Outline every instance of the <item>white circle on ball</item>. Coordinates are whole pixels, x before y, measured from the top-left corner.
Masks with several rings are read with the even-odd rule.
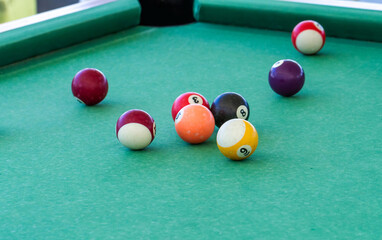
[[[239,148],[238,149],[236,153],[239,158],[244,158],[249,156],[252,151],[252,147],[248,145],[244,145]]]
[[[175,119],[175,123],[178,123],[182,118],[184,114],[184,110],[182,108],[177,114]]]
[[[119,140],[121,144],[130,149],[134,150],[138,150],[142,149],[146,147],[151,143],[152,137],[151,133],[147,127],[141,124],[137,123],[128,123],[121,127],[118,132],[118,140]]]
[[[244,105],[240,105],[237,109],[237,110],[236,114],[237,118],[243,119],[247,119],[248,115],[248,108]]]
[[[273,64],[272,68],[276,68],[280,66],[284,63],[284,60],[281,60],[277,61],[277,62]]]
[[[296,41],[296,45],[299,51],[305,54],[313,54],[319,51],[323,44],[323,40],[321,35],[317,31],[308,29],[310,30],[307,30],[303,31],[297,36]]]
[[[203,104],[203,100],[200,96],[196,95],[190,95],[188,99],[188,102],[191,104]]]
[[[244,136],[246,129],[245,122],[241,119],[231,119],[223,124],[219,129],[217,135],[217,144],[222,147],[225,148],[230,147],[234,145],[240,141]]]

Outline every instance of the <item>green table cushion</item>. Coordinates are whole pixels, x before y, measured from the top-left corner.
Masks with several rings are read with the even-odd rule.
[[[140,6],[138,0],[120,0],[99,6],[34,24],[1,33],[0,44],[0,67],[11,63],[42,54],[71,45],[119,31],[139,24],[140,18]]]
[[[196,0],[194,13],[197,20],[203,22],[237,25],[244,26],[291,32],[296,24],[301,21],[309,19],[318,21],[325,29],[327,36],[382,42],[382,11],[360,9],[319,5],[270,0],[269,1],[259,0]]]

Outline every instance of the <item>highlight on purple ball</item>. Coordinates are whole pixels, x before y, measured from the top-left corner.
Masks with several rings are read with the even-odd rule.
[[[304,84],[305,80],[305,76],[304,71],[300,64],[293,60],[287,59],[277,61],[275,64],[274,63],[269,73],[269,84],[273,91],[282,96],[287,97],[293,96],[301,90]]]

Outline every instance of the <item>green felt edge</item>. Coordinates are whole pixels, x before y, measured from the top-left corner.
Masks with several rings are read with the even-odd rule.
[[[269,0],[270,1],[256,0],[195,0],[194,15],[197,21],[214,23],[235,25],[283,31],[291,31],[298,22],[309,19],[315,20],[321,23],[325,29],[327,36],[382,42],[382,13],[381,11],[319,5],[279,1]]]
[[[0,67],[9,64],[31,57],[46,53],[50,51],[58,49],[105,35],[111,33],[119,31],[139,24],[141,9],[138,0],[120,0],[109,3],[81,11],[34,24],[2,33],[0,40]]]

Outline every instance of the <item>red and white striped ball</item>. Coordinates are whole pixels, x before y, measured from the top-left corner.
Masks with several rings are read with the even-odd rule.
[[[116,133],[117,137],[121,144],[130,149],[135,150],[140,150],[146,148],[154,139],[156,131],[155,121],[148,113],[142,110],[134,109],[126,112],[121,115],[118,120],[116,126]]]
[[[191,104],[199,104],[204,106],[210,109],[210,106],[206,98],[200,94],[195,92],[186,92],[177,97],[172,106],[172,117],[174,121],[179,111],[184,107]]]
[[[292,42],[295,48],[300,52],[307,55],[311,55],[315,54],[321,50],[324,45],[326,36],[324,29],[318,22],[311,20],[306,20],[297,24],[294,28],[292,32]]]

